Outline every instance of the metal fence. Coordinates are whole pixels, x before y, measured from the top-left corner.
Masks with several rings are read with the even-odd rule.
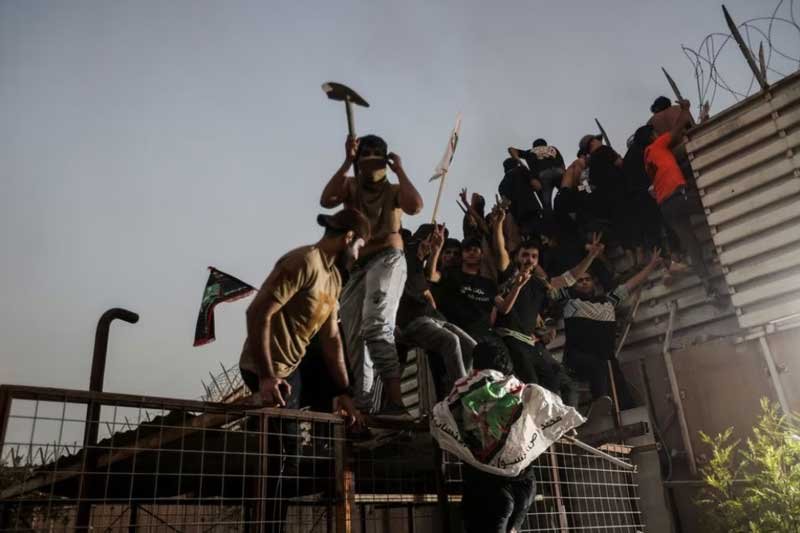
[[[3,385],[0,391],[0,531],[153,531],[208,532],[220,531],[307,532],[415,532],[459,530],[460,466],[451,459],[441,458],[423,422],[373,428],[373,438],[361,442],[348,436],[341,418],[327,414],[117,394]],[[539,496],[528,517],[525,531],[633,531],[642,526],[632,472],[591,456],[569,444],[558,443],[536,465]]]
[[[556,532],[579,531],[614,532],[636,532],[645,530],[634,471],[587,452],[565,440],[556,443],[544,454],[537,459],[533,467],[536,484],[536,496],[520,532]],[[462,481],[462,463],[445,453],[444,460],[448,491],[457,494],[450,499],[458,502]],[[631,449],[623,446],[603,446],[603,451],[624,461],[628,459]]]

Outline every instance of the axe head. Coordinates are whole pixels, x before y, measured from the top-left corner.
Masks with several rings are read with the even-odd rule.
[[[354,104],[365,107],[369,107],[369,105],[360,95],[345,85],[333,82],[327,82],[322,85],[323,91],[327,94],[328,98],[338,101],[348,101]]]

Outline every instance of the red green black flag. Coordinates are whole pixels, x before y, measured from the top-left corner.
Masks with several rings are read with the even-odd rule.
[[[236,278],[213,267],[209,267],[210,273],[203,295],[195,332],[194,346],[200,346],[215,341],[214,312],[215,306],[221,303],[234,301],[245,297],[256,291],[254,287]]]

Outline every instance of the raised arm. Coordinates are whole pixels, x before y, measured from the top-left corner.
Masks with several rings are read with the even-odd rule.
[[[603,235],[596,233],[592,235],[592,242],[587,245],[587,254],[581,262],[567,272],[558,277],[552,278],[550,284],[553,289],[558,289],[570,286],[575,283],[575,279],[587,271],[594,260],[602,254],[604,250],[604,246],[601,241]]]
[[[431,256],[427,262],[425,270],[428,281],[434,283],[438,283],[441,279],[441,274],[438,270],[438,263],[445,240],[444,235],[444,224],[441,225],[436,225],[430,237],[431,251],[432,249]]]
[[[512,282],[511,287],[508,293],[504,295],[498,295],[495,300],[495,306],[497,310],[497,313],[505,315],[509,313],[513,307],[518,297],[521,290],[528,282],[532,276],[531,271],[518,273]]]
[[[640,271],[628,280],[625,285],[628,292],[632,292],[639,286],[647,280],[650,275],[661,263],[661,250],[658,248],[654,248],[652,252],[651,258],[647,265]]]
[[[417,215],[422,209],[424,204],[421,196],[412,183],[406,174],[402,165],[401,157],[394,153],[390,153],[387,158],[390,169],[397,175],[399,184],[398,199],[398,204],[401,210],[408,215]]]
[[[691,122],[690,106],[690,102],[684,99],[679,101],[681,111],[676,122],[670,132],[670,138],[669,147],[673,148],[678,145],[683,141],[684,133],[688,124]]]
[[[485,221],[475,207],[472,202],[468,201],[468,191],[466,188],[462,188],[459,195],[460,198],[466,208],[466,215],[474,221],[475,225],[483,235],[489,235],[490,231]]]
[[[560,183],[561,188],[577,188],[581,174],[586,167],[586,160],[585,156],[580,156],[568,166],[562,177],[561,184]]]
[[[492,221],[493,243],[496,253],[496,266],[501,273],[506,270],[510,264],[510,256],[506,247],[505,237],[503,231],[503,227],[506,215],[505,210],[497,204],[492,213]]]
[[[348,136],[346,143],[346,156],[344,161],[340,167],[330,179],[324,188],[320,200],[321,206],[325,208],[334,208],[341,204],[347,200],[347,173],[353,163],[358,145],[358,139]]]

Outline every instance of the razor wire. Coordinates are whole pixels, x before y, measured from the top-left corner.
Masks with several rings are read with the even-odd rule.
[[[783,78],[800,67],[800,48],[791,49],[790,43],[793,38],[800,43],[800,25],[795,14],[795,0],[779,0],[770,16],[755,17],[736,24],[747,46],[756,59],[759,55],[759,48],[764,47],[764,64],[767,75]],[[747,82],[738,85],[729,81],[733,77],[720,66],[725,54],[735,54],[741,60],[741,53],[731,33],[714,32],[707,35],[696,48],[682,45],[682,50],[692,66],[695,79],[699,105],[712,106],[716,98],[721,94],[727,95],[738,101],[749,96],[759,88],[755,75],[751,73]],[[747,68],[745,62],[739,61],[743,68]]]

